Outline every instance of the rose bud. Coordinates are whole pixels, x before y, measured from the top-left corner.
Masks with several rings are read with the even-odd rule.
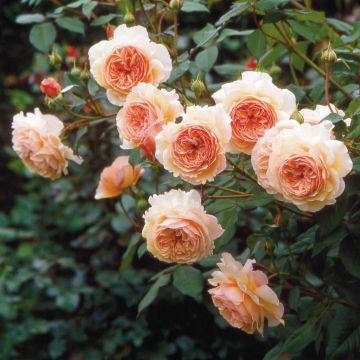
[[[181,9],[183,4],[183,0],[170,0],[169,5],[169,6],[172,10],[177,11]]]
[[[329,42],[328,48],[322,53],[321,60],[326,64],[334,64],[337,60],[337,56],[334,50],[331,47]]]
[[[41,92],[50,98],[54,98],[58,96],[61,92],[61,88],[62,89],[60,85],[54,78],[50,77],[42,80],[40,87]]]
[[[79,57],[79,52],[76,47],[72,46],[69,46],[67,50],[66,57],[67,55],[67,58],[74,60]]]
[[[114,30],[114,26],[110,24],[107,24],[106,30],[106,34],[108,39],[112,39],[113,38]]]
[[[251,57],[250,57],[247,62],[246,64],[246,68],[250,70],[255,70],[257,66],[257,64],[255,58]]]

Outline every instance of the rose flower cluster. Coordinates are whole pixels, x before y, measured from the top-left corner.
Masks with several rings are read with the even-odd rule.
[[[140,148],[149,159],[155,159],[170,173],[193,185],[201,185],[214,180],[227,166],[226,153],[250,155],[258,183],[278,200],[290,203],[304,211],[315,212],[334,203],[344,190],[344,177],[352,170],[352,162],[345,145],[334,138],[332,122],[323,119],[332,112],[343,113],[332,105],[300,110],[302,122],[291,119],[296,110],[295,96],[288,90],[277,87],[267,73],[252,71],[243,72],[241,79],[224,85],[212,95],[215,106],[183,106],[176,92],[158,88],[159,84],[167,81],[172,70],[172,62],[166,46],[151,41],[145,27],[122,25],[115,29],[112,39],[101,41],[89,49],[90,71],[97,83],[106,90],[108,100],[120,108],[116,118],[117,129],[124,149]],[[164,194],[150,196],[150,207],[145,213],[142,235],[146,240],[148,249],[157,259],[169,263],[191,264],[212,255],[215,242],[224,232],[216,217],[206,212],[197,191],[172,190]],[[266,274],[254,268],[255,260],[248,259],[243,266],[229,254],[223,253],[219,265],[219,270],[214,272],[209,282],[213,287],[209,292],[215,305],[230,324],[248,333],[263,332],[265,319],[270,327],[282,323],[284,309],[277,296],[269,286]],[[13,119],[13,147],[28,168],[45,177],[55,179],[67,172],[68,159],[81,164],[81,159],[73,154],[72,150],[61,142],[62,121],[52,115],[43,115],[37,109],[34,114],[18,114]],[[95,198],[99,199],[118,196],[139,181],[144,170],[139,166],[131,166],[127,156],[120,156],[102,172]]]

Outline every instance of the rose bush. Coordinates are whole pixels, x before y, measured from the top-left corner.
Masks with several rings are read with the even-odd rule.
[[[28,2],[32,13],[19,15],[17,23],[32,24],[29,40],[38,51],[28,79],[36,95],[23,103],[16,99],[16,92],[9,93],[18,111],[35,109],[43,100],[43,112],[13,115],[13,147],[6,150],[12,160],[6,169],[28,178],[28,184],[13,204],[14,211],[0,213],[0,236],[4,236],[3,284],[4,305],[0,310],[5,319],[2,338],[4,358],[147,358],[234,358],[241,352],[247,358],[340,358],[353,356],[359,346],[358,292],[360,287],[358,234],[359,202],[359,144],[358,23],[355,15],[341,20],[330,17],[307,1],[208,1],[81,1]],[[31,299],[12,312],[8,307],[27,297]],[[34,172],[53,181],[36,178]]]

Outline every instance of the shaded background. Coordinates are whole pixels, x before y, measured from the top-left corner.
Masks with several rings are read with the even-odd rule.
[[[270,336],[265,340],[259,336],[249,336],[226,325],[211,305],[205,293],[202,302],[183,296],[174,288],[163,289],[159,300],[137,319],[137,305],[148,288],[147,281],[164,267],[146,254],[140,259],[135,255],[133,265],[120,274],[119,265],[131,237],[131,225],[121,214],[115,201],[95,202],[93,196],[100,170],[119,153],[118,144],[105,132],[100,144],[96,130],[90,128],[85,144],[79,145],[78,152],[84,151],[85,145],[91,149],[83,166],[70,168],[71,175],[52,183],[29,173],[12,151],[10,126],[13,114],[21,110],[31,110],[44,102],[37,86],[47,72],[46,58],[38,58],[28,40],[29,26],[15,24],[16,16],[30,9],[19,1],[4,1],[0,2],[1,45],[0,68],[0,111],[1,115],[0,150],[0,335],[0,359],[36,360],[54,358],[74,360],[124,359],[260,359],[277,341]],[[208,22],[214,22],[230,4],[230,0],[215,3],[210,19],[199,14],[181,16],[181,31],[190,36],[195,29],[200,29]],[[353,14],[355,1],[339,1],[315,0],[314,8],[326,11],[328,16],[344,19]],[[238,60],[242,45],[234,43],[221,53],[218,63],[225,59]],[[264,221],[264,214],[257,214],[247,225],[241,226],[243,235],[249,234]],[[105,36],[94,29],[83,42],[84,46]],[[132,198],[125,197],[124,202],[129,211],[137,213]],[[63,32],[63,41],[81,46],[69,33]],[[309,348],[309,358],[314,355],[314,348]]]

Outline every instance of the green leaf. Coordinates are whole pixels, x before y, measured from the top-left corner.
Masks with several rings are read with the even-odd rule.
[[[303,59],[301,57],[294,53],[292,53],[290,59],[291,63],[294,67],[297,70],[301,72],[305,69],[304,68],[305,63]],[[297,48],[304,54],[306,54],[309,43],[307,42],[302,42],[298,41],[297,44]]]
[[[252,55],[258,59],[266,52],[266,38],[263,32],[259,30],[257,30],[249,36],[247,40],[247,46],[250,51]]]
[[[16,23],[21,24],[40,23],[44,21],[45,19],[45,17],[43,15],[39,13],[34,13],[36,14],[23,14],[16,17]]]
[[[158,294],[160,288],[168,284],[170,280],[171,276],[168,274],[162,274],[150,288],[146,294],[140,302],[138,308],[138,315],[146,308],[152,304],[152,303],[156,298]]]
[[[348,234],[348,230],[344,227],[339,227],[331,233],[324,237],[320,237],[320,236],[316,239],[313,251],[312,256],[313,257],[317,255],[323,251],[325,249],[329,247],[333,247],[337,246],[345,239]]]
[[[140,163],[142,159],[141,153],[140,152],[140,148],[134,148],[136,149],[132,149],[129,158],[129,163],[134,166]]]
[[[84,34],[85,30],[84,29],[84,24],[79,19],[70,17],[61,17],[55,21],[58,26],[67,30],[78,33],[83,34]]]
[[[315,341],[316,333],[315,320],[310,320],[302,326],[298,328],[288,336],[285,342],[281,348],[281,353],[294,353],[299,352],[309,345],[311,342]]]
[[[66,349],[66,343],[65,339],[61,338],[56,338],[50,342],[49,347],[50,358],[55,359],[59,358],[65,351]]]
[[[256,8],[260,10],[269,10],[283,6],[290,2],[290,0],[263,0],[256,2]]]
[[[349,237],[346,240],[342,242],[340,249],[339,257],[348,273],[357,278],[360,279],[360,246],[358,241]]]
[[[131,263],[136,252],[138,243],[139,243],[141,238],[140,234],[133,234],[131,238],[128,246],[125,252],[122,257],[122,260],[120,265],[119,272],[122,273],[126,270]]]
[[[233,4],[230,10],[219,18],[215,25],[217,26],[221,26],[223,25],[233,18],[238,17],[247,10],[250,6],[248,3],[236,3],[234,4]]]
[[[286,50],[284,46],[281,44],[279,44],[266,51],[260,58],[258,63],[260,68],[262,67],[266,68],[274,63],[281,57],[286,54]]]
[[[345,33],[350,34],[352,30],[352,26],[351,25],[347,23],[334,18],[327,18],[326,21],[336,29]]]
[[[192,297],[197,300],[201,299],[201,294],[203,289],[204,281],[202,274],[199,270],[194,268],[190,266],[182,266],[177,268],[173,276],[173,285],[183,294]]]
[[[103,25],[110,22],[112,20],[119,15],[113,14],[108,14],[110,15],[106,15],[100,16],[96,19],[91,22],[90,26],[98,26]]]
[[[316,214],[316,216],[319,222],[320,228],[320,236],[324,236],[330,233],[340,225],[343,220],[347,207],[348,199],[345,192],[341,197],[337,199],[336,204],[329,206],[327,206],[322,210]]]
[[[196,62],[197,67],[205,72],[209,72],[215,64],[218,56],[218,49],[215,45],[211,47],[207,48],[202,51],[198,53],[195,59],[195,64]]]
[[[201,3],[188,0],[185,0],[181,9],[181,11],[188,13],[199,12],[209,12],[209,9],[205,5]]]
[[[338,122],[342,121],[343,117],[340,115],[336,113],[330,113],[330,114],[326,116],[326,117],[322,119],[322,121],[327,120],[331,121],[333,124],[340,123]]]
[[[171,75],[168,81],[170,83],[175,81],[178,79],[188,71],[190,67],[190,63],[192,63],[188,60],[185,61],[173,67]]]
[[[223,211],[218,215],[218,219],[222,226],[225,231],[224,232],[222,236],[215,240],[215,244],[217,250],[218,249],[225,245],[230,241],[232,240],[236,232],[237,226],[238,216],[238,212],[234,209],[228,209],[230,210]]]
[[[82,10],[83,14],[89,19],[90,19],[92,12],[97,5],[97,2],[95,1],[90,1],[90,2],[83,5]]]
[[[225,28],[221,33],[218,39],[218,42],[220,42],[229,37],[247,36],[253,33],[255,31],[253,30],[241,30],[243,31],[233,29]]]
[[[53,44],[55,40],[56,36],[56,30],[53,24],[49,23],[45,23],[43,24],[34,25],[30,32],[29,39],[32,45],[39,50],[44,52],[48,52]]]
[[[308,25],[303,24],[293,20],[288,20],[292,30],[296,33],[313,43],[315,42],[318,37],[318,32]]]
[[[356,114],[357,113],[360,111],[360,97],[356,97],[358,98],[353,99],[350,103],[347,110],[350,113]]]

